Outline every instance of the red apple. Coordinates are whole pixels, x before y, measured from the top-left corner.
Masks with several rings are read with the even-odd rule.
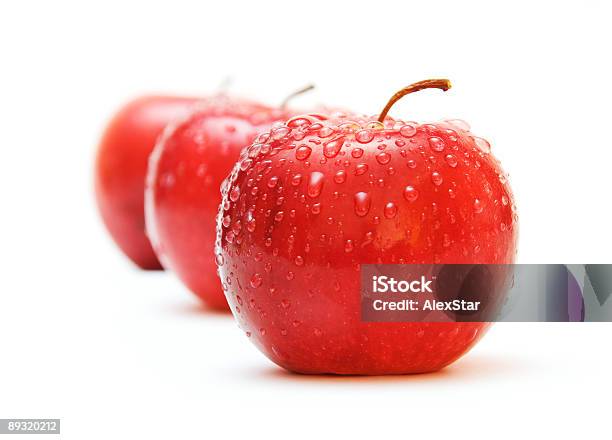
[[[224,186],[217,226],[217,260],[225,294],[236,319],[256,346],[274,362],[291,371],[306,373],[362,374],[403,374],[435,371],[457,360],[481,338],[490,324],[473,322],[427,323],[412,322],[388,323],[362,322],[360,312],[360,265],[366,263],[512,263],[515,257],[517,226],[513,197],[502,168],[490,152],[489,142],[472,134],[464,121],[449,121],[427,124],[405,122],[386,117],[389,106],[403,95],[422,88],[437,87],[446,90],[450,85],[447,80],[430,80],[412,85],[395,95],[378,119],[353,116],[323,120],[311,116],[295,117],[261,136],[244,151]]]
[[[162,269],[145,233],[144,210],[144,188],[148,159],[158,137],[169,122],[186,115],[197,100],[193,98],[164,96],[146,96],[127,103],[114,117],[106,128],[98,149],[95,167],[95,190],[97,202],[103,221],[117,245],[133,262],[143,269]]]
[[[218,278],[214,259],[215,221],[221,197],[220,184],[226,178],[239,156],[241,149],[250,144],[258,132],[269,129],[274,122],[289,117],[286,112],[255,103],[222,97],[203,101],[194,113],[166,133],[160,141],[152,155],[147,182],[146,209],[147,213],[147,227],[157,254],[161,259],[164,267],[172,269],[189,288],[211,308],[227,309],[227,304]]]

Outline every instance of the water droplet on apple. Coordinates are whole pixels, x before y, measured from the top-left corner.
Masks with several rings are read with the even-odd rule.
[[[252,159],[248,158],[247,158],[240,163],[240,170],[244,172],[245,171],[251,166],[253,162]]]
[[[325,157],[330,158],[336,157],[340,151],[343,145],[345,140],[345,136],[341,136],[324,143],[323,153]]]
[[[367,143],[371,141],[374,137],[374,135],[371,130],[364,129],[359,131],[355,133],[355,139],[360,143]]]
[[[361,164],[356,165],[355,171],[355,175],[362,175],[368,171],[368,165],[364,163],[359,163]]]
[[[312,151],[312,149],[305,145],[299,146],[296,150],[295,156],[297,160],[306,160],[310,155]]]
[[[325,126],[321,128],[318,133],[319,137],[324,138],[326,138],[330,136],[334,133],[334,130],[332,128]]]
[[[434,136],[433,136],[429,138],[429,142],[431,149],[437,152],[441,152],[444,150],[445,146],[444,142],[441,138]]]
[[[439,186],[443,183],[443,178],[441,174],[437,171],[433,171],[431,175],[431,179],[434,184],[434,185]]]
[[[410,124],[405,124],[407,125],[402,126],[399,131],[400,135],[401,135],[408,138],[413,137],[416,133],[416,127]]]
[[[324,181],[324,174],[320,172],[314,172],[310,173],[307,191],[308,196],[312,198],[318,197],[321,193]]]
[[[301,179],[302,177],[300,174],[296,174],[292,176],[291,181],[291,185],[293,186],[297,186],[301,183]]]
[[[341,184],[345,182],[346,180],[346,172],[343,170],[338,170],[334,176],[334,181],[339,184]]]
[[[409,185],[405,187],[403,194],[404,198],[409,202],[415,202],[418,198],[419,194],[417,189],[416,189],[412,186]]]
[[[236,202],[239,198],[240,194],[240,190],[238,186],[234,186],[231,190],[229,196],[229,197],[232,202]]]
[[[389,202],[385,205],[384,210],[384,214],[386,218],[390,219],[395,217],[397,213],[397,207],[393,202]]]
[[[453,154],[449,154],[447,155],[446,155],[445,159],[448,165],[453,168],[457,167],[458,163],[458,159]]]
[[[473,139],[476,145],[483,153],[488,154],[491,152],[491,147],[488,141],[482,138],[478,137],[473,137]]]
[[[254,232],[256,228],[256,222],[255,218],[252,217],[248,219],[246,223],[247,230],[250,232]]]
[[[276,176],[271,176],[268,182],[268,186],[269,188],[273,188],[277,185],[279,178]]]
[[[349,253],[353,251],[354,247],[353,241],[349,239],[350,240],[346,240],[345,244],[345,248],[344,249],[346,253]]]
[[[338,130],[344,133],[351,133],[356,131],[360,129],[360,125],[353,121],[348,121],[338,125]]]
[[[391,159],[391,155],[388,153],[386,152],[382,152],[376,155],[376,159],[379,164],[383,165],[388,164]]]
[[[272,130],[270,134],[272,140],[278,140],[282,139],[288,135],[291,131],[288,127],[282,126]]]
[[[262,278],[261,274],[257,273],[256,273],[251,277],[250,284],[252,288],[257,288],[261,286],[262,282]]]
[[[370,195],[365,192],[359,192],[355,194],[354,199],[355,204],[354,206],[356,214],[361,217],[367,215],[370,209],[371,201]]]
[[[354,148],[351,152],[351,156],[354,158],[359,158],[363,156],[364,150],[361,148]]]
[[[312,121],[306,116],[298,116],[291,118],[286,124],[288,127],[295,128],[312,125]]]
[[[469,125],[466,121],[459,119],[450,119],[452,120],[447,120],[446,122],[455,127],[461,130],[467,131],[471,130]]]

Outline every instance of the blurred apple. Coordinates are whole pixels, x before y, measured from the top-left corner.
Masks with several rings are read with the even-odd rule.
[[[128,103],[115,115],[106,128],[99,146],[95,166],[95,190],[98,207],[103,220],[112,237],[121,250],[136,264],[141,268],[151,270],[162,268],[145,233],[144,210],[144,189],[148,158],[155,145],[158,136],[171,121],[186,116],[197,99],[188,97],[156,96],[143,96]]]
[[[243,147],[251,144],[258,133],[270,129],[275,122],[288,119],[289,113],[285,110],[233,97],[221,96],[201,101],[197,109],[161,137],[151,157],[148,173],[146,198],[146,214],[147,228],[153,245],[165,268],[172,270],[199,298],[211,308],[227,310],[228,306],[217,274],[214,255],[216,232],[215,223],[221,197],[220,186],[235,164]]]

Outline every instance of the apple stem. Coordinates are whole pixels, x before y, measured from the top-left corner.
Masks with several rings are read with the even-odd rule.
[[[378,121],[382,123],[386,117],[391,107],[400,99],[406,95],[415,92],[425,89],[436,88],[446,91],[451,88],[451,82],[447,79],[429,79],[414,83],[402,89],[394,94],[389,100],[385,107],[380,114]]]
[[[294,92],[289,95],[281,102],[280,107],[280,108],[284,110],[292,99],[311,90],[312,90],[316,87],[312,84],[310,84]]]

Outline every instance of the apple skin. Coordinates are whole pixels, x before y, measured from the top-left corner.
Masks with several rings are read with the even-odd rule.
[[[216,216],[221,198],[220,185],[230,172],[244,147],[250,145],[256,135],[263,130],[268,130],[274,122],[287,119],[288,115],[285,111],[268,107],[260,104],[223,96],[203,100],[191,115],[169,129],[160,140],[151,156],[146,193],[146,219],[148,232],[156,252],[165,267],[170,269],[208,306],[214,309],[229,309],[216,272],[214,249]]]
[[[490,323],[362,323],[360,313],[360,264],[513,263],[516,253],[517,219],[513,195],[499,162],[493,157],[485,140],[474,136],[463,121],[420,124],[385,119],[384,126],[373,118],[350,116],[322,121],[309,117],[294,119],[262,136],[245,151],[223,187],[223,198],[218,217],[216,257],[223,286],[233,314],[252,342],[275,363],[293,372],[316,374],[382,375],[432,372],[451,364],[470,349],[484,335]]]
[[[187,97],[159,96],[143,96],[128,103],[114,116],[106,128],[98,148],[95,165],[95,192],[97,204],[104,223],[119,248],[140,268],[148,270],[156,270],[162,268],[145,233],[144,206],[144,188],[149,155],[155,146],[156,140],[168,123],[176,119],[186,116],[198,99]]]

